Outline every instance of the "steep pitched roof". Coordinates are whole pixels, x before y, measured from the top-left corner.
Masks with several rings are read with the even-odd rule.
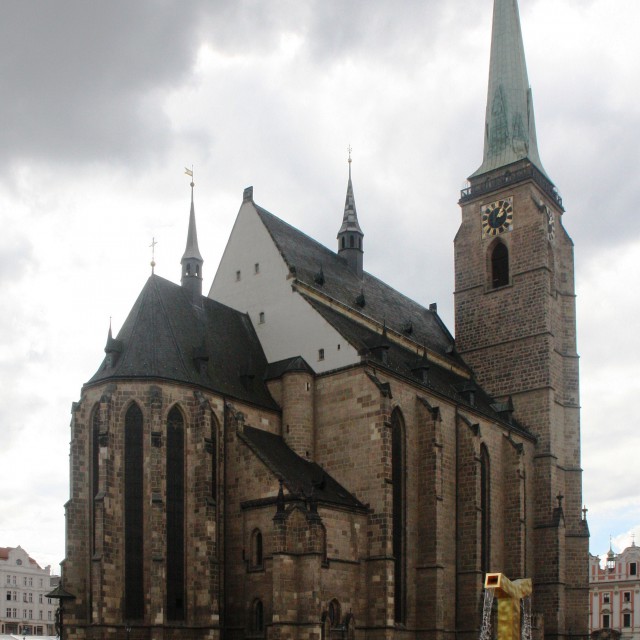
[[[262,380],[268,364],[248,316],[204,296],[199,307],[194,305],[189,291],[154,274],[148,280],[119,332],[117,338],[106,345],[116,350],[115,362],[110,367],[107,358],[87,384],[122,378],[156,378],[196,385],[241,400],[272,409],[278,409]]]
[[[290,270],[298,280],[357,312],[391,328],[400,333],[410,334],[412,340],[443,356],[460,361],[451,355],[454,340],[435,312],[423,307],[367,272],[360,278],[348,268],[346,260],[340,256],[259,206],[254,205],[258,214]],[[318,277],[321,270],[323,278]]]
[[[376,366],[392,371],[437,394],[449,398],[454,402],[482,414],[495,421],[506,421],[506,416],[499,413],[497,404],[480,386],[448,369],[430,361],[424,360],[421,353],[409,351],[401,346],[385,339],[385,337],[365,327],[346,316],[328,307],[308,298],[308,302],[342,335]],[[508,427],[532,438],[531,434],[524,426],[512,421]],[[429,371],[425,380],[421,375],[421,370],[426,367]],[[469,391],[473,391],[473,402],[471,398]]]
[[[275,475],[283,481],[290,493],[308,498],[312,496],[320,503],[333,504],[360,510],[367,509],[362,503],[333,478],[320,466],[299,456],[284,442],[283,438],[263,430],[245,426],[243,431],[239,432],[239,436]]]

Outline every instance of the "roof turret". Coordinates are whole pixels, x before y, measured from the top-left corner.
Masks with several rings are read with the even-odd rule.
[[[197,303],[202,295],[202,271],[203,259],[199,251],[195,218],[194,195],[194,185],[193,178],[190,184],[191,190],[191,203],[186,248],[181,260],[182,270],[181,285],[191,291],[193,296],[193,300]]]
[[[338,243],[338,254],[345,258],[350,268],[360,277],[362,277],[363,271],[363,233],[359,225],[356,208],[351,173],[351,148],[349,148],[349,156],[348,160],[349,168],[349,174],[345,204],[342,224],[337,235]]]
[[[527,158],[546,176],[538,152],[532,96],[529,84],[517,0],[495,0],[494,7],[490,67],[485,127],[484,156],[482,165],[471,177],[477,176]]]

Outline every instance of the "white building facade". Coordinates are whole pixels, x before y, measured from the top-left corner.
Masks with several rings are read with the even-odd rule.
[[[43,568],[19,546],[15,548],[9,547],[0,547],[0,593],[2,601],[0,608],[0,634],[11,634],[43,636],[55,634],[55,613],[58,602],[45,596],[58,585],[59,577],[51,574],[51,566]]]
[[[636,547],[635,543],[619,554],[615,554],[611,549],[607,555],[604,567],[601,566],[599,557],[590,555],[589,579],[590,583],[590,631],[593,637],[619,637],[625,640],[640,640],[640,547]]]

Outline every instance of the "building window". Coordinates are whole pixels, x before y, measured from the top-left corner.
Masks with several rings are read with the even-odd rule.
[[[217,422],[215,416],[211,413],[211,498],[216,501],[217,493]]]
[[[495,246],[492,252],[491,257],[492,288],[496,288],[509,284],[509,253],[506,245],[499,241]]]
[[[23,594],[23,602],[27,603],[27,594],[25,591]]]
[[[7,591],[7,595],[6,599],[9,601],[11,601],[11,591]]]
[[[125,416],[124,441],[124,500],[125,522],[124,532],[125,548],[124,558],[125,598],[125,618],[129,620],[138,620],[144,617],[143,551],[144,545],[143,516],[144,508],[143,485],[143,415],[138,405],[134,403],[129,407]]]
[[[6,611],[6,616],[7,618],[11,618],[11,608],[7,608]]]
[[[631,592],[630,592],[626,591],[628,592],[623,592],[623,602],[626,603],[630,603],[631,601]]]
[[[50,611],[46,612],[48,613],[48,620],[50,621],[52,618],[52,612]]]
[[[255,529],[252,534],[251,543],[251,568],[263,568],[263,539],[261,531],[259,529]]]
[[[92,527],[92,549],[95,554],[97,542],[96,528],[97,518],[95,498],[99,491],[99,440],[100,420],[99,407],[95,407],[92,420],[92,455],[91,462],[92,466],[91,481],[91,495]]]
[[[9,585],[11,584],[11,577],[12,576],[8,575],[6,577],[6,584]]]
[[[259,315],[259,322],[260,324],[264,324],[265,322],[265,312],[260,312]]]
[[[43,611],[41,610],[39,610],[39,619],[42,620],[43,618]]]
[[[255,263],[254,268],[254,272],[255,274],[259,274],[260,272],[260,267],[259,263]]]
[[[323,349],[319,349],[318,352],[318,360],[324,360],[325,356],[325,350]]]
[[[166,470],[167,481],[166,500],[167,550],[166,548],[167,568],[167,616],[169,620],[184,620],[184,458],[184,420],[181,412],[177,407],[173,407],[168,416],[167,423]]]
[[[603,593],[603,604],[610,604],[610,593],[606,592],[608,593]]]
[[[394,561],[394,622],[399,623],[404,623],[406,609],[405,605],[406,599],[405,583],[406,579],[405,545],[405,527],[406,523],[405,510],[405,462],[404,421],[400,410],[396,408],[393,412],[391,418],[391,434],[392,494],[393,501],[392,510],[392,542]]]
[[[39,594],[39,604],[42,604],[43,602],[43,594]]]
[[[241,272],[242,271],[238,270],[236,272],[236,281],[240,281],[241,279]]]
[[[602,619],[602,628],[606,629],[610,628],[610,618],[609,614],[603,614]]]
[[[629,613],[624,613],[623,616],[623,627],[627,628],[631,627],[631,614]]]
[[[340,624],[341,617],[340,612],[340,605],[338,599],[333,599],[329,602],[328,609],[328,616],[330,624],[330,627],[334,628]]]
[[[629,566],[629,574],[633,576],[637,575],[637,563],[635,562],[631,562]]]
[[[487,447],[483,444],[481,447],[480,466],[481,464],[480,483],[481,533],[481,570],[484,575],[490,570],[490,555],[491,539],[490,532],[491,516],[490,493],[490,460]]]
[[[262,601],[259,598],[254,601],[253,609],[252,624],[253,629],[252,629],[255,634],[262,634],[264,631],[264,610]]]

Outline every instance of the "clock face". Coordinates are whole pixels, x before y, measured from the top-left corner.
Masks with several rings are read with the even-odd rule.
[[[482,216],[481,220],[483,237],[494,237],[511,230],[513,218],[513,198],[509,197],[489,204],[482,207]]]

